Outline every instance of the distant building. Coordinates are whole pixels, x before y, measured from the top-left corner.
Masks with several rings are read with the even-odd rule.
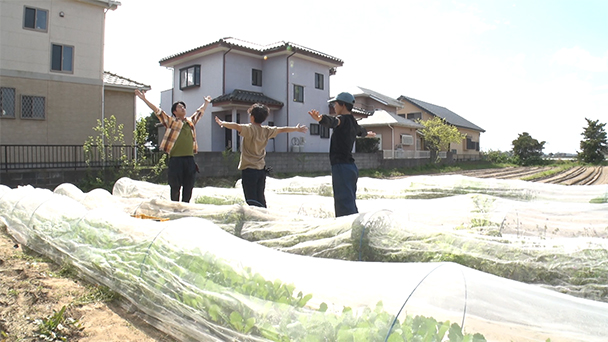
[[[465,158],[470,157],[476,158],[481,155],[480,148],[480,136],[485,130],[446,108],[415,99],[405,96],[401,96],[397,99],[402,102],[403,106],[398,110],[397,114],[409,120],[427,120],[435,117],[439,117],[445,120],[449,124],[457,128],[461,133],[466,134],[466,138],[460,143],[452,143],[448,151],[455,155]]]
[[[54,145],[83,144],[89,136],[98,135],[93,129],[100,120],[111,115],[116,116],[118,124],[123,124],[126,144],[132,144],[136,114],[134,88],[151,89],[148,86],[111,73],[103,73],[105,12],[119,7],[120,2],[109,0],[35,0],[31,1],[0,1],[0,30],[2,34],[0,41],[0,144]]]

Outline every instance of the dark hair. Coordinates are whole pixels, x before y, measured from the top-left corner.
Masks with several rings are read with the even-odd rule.
[[[260,103],[254,103],[247,111],[248,113],[254,117],[254,122],[260,124],[264,122],[267,118],[269,114],[269,108],[266,106]]]
[[[349,112],[351,112],[353,108],[353,104],[351,103],[347,103],[343,101],[339,100],[336,101],[336,102],[343,106],[347,106],[346,107]]]
[[[174,103],[173,104],[171,108],[171,114],[172,112],[173,116],[175,116],[174,112],[176,109],[177,105],[181,104],[184,108],[186,108],[186,104],[182,101],[178,101]]]

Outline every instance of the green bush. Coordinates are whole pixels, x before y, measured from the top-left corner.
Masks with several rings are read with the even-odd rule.
[[[487,152],[481,152],[483,160],[488,161],[494,163],[514,163],[512,155],[508,152],[502,152],[499,150],[496,151],[490,150]]]

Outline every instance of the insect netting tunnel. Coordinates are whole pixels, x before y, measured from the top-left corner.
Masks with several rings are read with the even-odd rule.
[[[27,187],[15,189],[0,188],[0,214],[8,230],[18,241],[58,262],[72,264],[87,278],[110,287],[146,314],[157,327],[183,341],[212,340],[293,341],[338,340],[404,341],[413,336],[427,336],[430,332],[457,340],[458,334],[490,341],[598,341],[607,339],[608,303],[601,296],[601,282],[585,290],[561,280],[553,284],[523,279],[511,280],[506,269],[517,270],[528,263],[544,272],[542,265],[554,255],[560,255],[558,265],[567,264],[566,252],[587,251],[597,260],[593,267],[606,263],[604,238],[584,236],[539,236],[536,230],[511,235],[498,229],[499,237],[490,225],[467,227],[470,218],[493,220],[511,210],[500,203],[502,198],[479,193],[453,196],[462,218],[458,227],[447,224],[428,224],[396,210],[398,206],[413,207],[422,200],[401,199],[393,207],[367,211],[361,210],[377,204],[378,199],[364,200],[360,208],[362,213],[337,219],[311,216],[289,210],[295,195],[271,191],[269,205],[276,205],[280,210],[250,208],[239,204],[220,205],[175,203],[156,197],[118,195],[96,190],[85,194],[65,184],[52,191]],[[230,189],[203,188],[195,190],[195,196],[230,198]],[[490,196],[497,207],[477,212],[475,196]],[[314,204],[323,205],[328,201],[322,195],[300,194],[296,198],[309,197],[308,207],[315,213]],[[139,214],[170,218],[166,221],[134,218]],[[559,286],[570,288],[578,297],[558,292]],[[597,218],[593,207],[586,216],[591,224]],[[126,183],[151,188],[156,186],[123,179]],[[425,199],[428,206],[448,198]],[[595,295],[601,298],[594,300],[579,298]],[[574,252],[576,260],[590,262]],[[473,264],[478,270],[462,265]]]

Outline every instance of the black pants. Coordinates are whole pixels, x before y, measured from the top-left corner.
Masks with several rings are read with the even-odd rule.
[[[182,191],[182,202],[189,202],[191,198],[193,189],[195,182],[196,166],[193,156],[186,156],[182,157],[170,157],[168,164],[168,182],[170,186],[171,201],[180,201],[180,188]]]
[[[266,208],[265,193],[264,195],[265,189],[266,173],[266,169],[259,170],[250,168],[242,170],[242,185],[244,193],[245,199],[248,205],[262,207]]]

